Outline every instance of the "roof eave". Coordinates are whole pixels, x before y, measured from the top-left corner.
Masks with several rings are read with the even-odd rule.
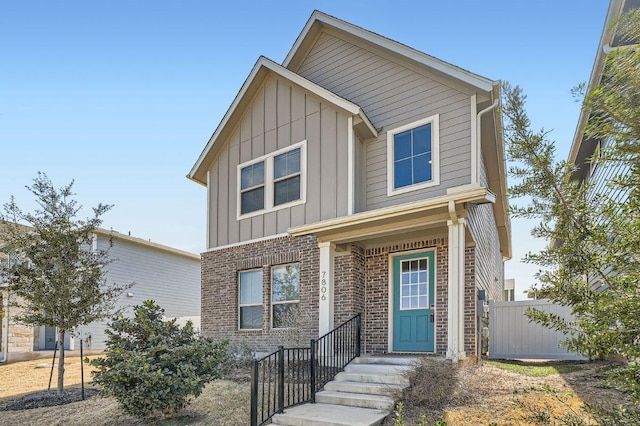
[[[594,62],[586,90],[585,96],[593,90],[599,83],[603,72],[606,55],[603,49],[604,46],[610,43],[614,36],[611,24],[623,11],[625,0],[612,0],[609,6]],[[569,154],[568,160],[570,164],[575,164],[583,139],[583,133],[588,120],[588,113],[582,107],[579,117]]]
[[[378,133],[375,127],[362,109],[357,105],[306,79],[261,55],[229,108],[188,175],[187,178],[206,186],[206,173],[204,165],[208,163],[208,158],[212,148],[234,117],[240,104],[259,74],[264,71],[265,78],[269,71],[275,73],[332,104],[336,107],[348,113],[361,118],[368,130],[365,135],[365,139],[369,137],[376,137]]]

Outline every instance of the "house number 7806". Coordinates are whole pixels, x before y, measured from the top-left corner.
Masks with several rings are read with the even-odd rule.
[[[326,297],[327,288],[326,275],[326,271],[322,271],[321,288],[320,287],[321,295],[321,300],[323,301],[327,300]]]

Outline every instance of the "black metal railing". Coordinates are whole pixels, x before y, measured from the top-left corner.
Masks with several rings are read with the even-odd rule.
[[[361,316],[358,314],[328,333],[316,340],[312,339],[308,348],[285,348],[281,345],[278,350],[253,362],[252,371],[251,400],[251,426],[263,425],[276,414],[283,412],[285,408],[308,402],[315,402],[315,394],[350,362],[360,355],[361,331]]]

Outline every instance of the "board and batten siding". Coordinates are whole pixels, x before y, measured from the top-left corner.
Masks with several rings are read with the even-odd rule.
[[[98,234],[98,250],[109,250],[108,258],[114,260],[104,267],[107,282],[122,285],[136,283],[118,297],[116,308],[124,308],[125,316],[131,316],[133,307],[149,299],[153,300],[164,309],[166,318],[189,317],[199,317],[201,308],[200,293],[200,260],[164,250],[118,238],[115,234],[111,248],[108,236]],[[90,349],[105,349],[105,329],[109,321],[107,320],[80,327],[85,338],[91,336]],[[79,348],[79,343],[77,339],[74,347]],[[129,298],[126,293],[130,293],[134,296]]]
[[[475,254],[475,276],[477,289],[481,289],[486,291],[487,300],[503,301],[504,264],[500,250],[500,243],[494,215],[492,204],[482,204],[480,205],[472,205],[468,207],[466,222],[471,235],[476,245]]]
[[[263,86],[247,109],[229,140],[216,142],[224,144],[209,172],[209,228],[208,249],[284,233],[291,227],[347,215],[348,114],[329,105],[287,80],[271,74],[266,80]],[[307,140],[306,203],[284,208],[247,218],[237,219],[237,165],[297,143]]]
[[[447,188],[471,183],[471,115],[470,97],[473,93],[468,93],[452,81],[423,72],[419,72],[414,66],[390,59],[377,52],[372,51],[359,41],[342,39],[335,35],[323,32],[297,71],[302,76],[360,106],[380,132],[376,140],[366,141],[365,152],[365,188],[357,188],[356,192],[365,192],[365,203],[357,203],[358,210],[371,210],[379,208],[446,194]],[[387,195],[387,131],[430,116],[439,113],[440,127],[440,185],[389,197]]]

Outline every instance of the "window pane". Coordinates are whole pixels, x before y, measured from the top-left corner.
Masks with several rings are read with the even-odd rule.
[[[245,271],[240,273],[240,304],[262,304],[262,271],[258,270],[253,271]]]
[[[300,148],[296,149],[274,157],[274,180],[282,177],[300,172]]]
[[[394,135],[394,161],[396,161],[407,158],[411,157],[411,130]]]
[[[431,180],[431,174],[432,166],[430,163],[430,154],[423,154],[413,158],[413,183],[417,183],[429,181]]]
[[[288,265],[278,266],[272,268],[273,278],[272,288],[273,294],[273,302],[287,301],[299,299],[299,264],[292,264]]]
[[[263,184],[264,182],[264,162],[260,162],[243,168],[241,171],[241,189],[244,189]]]
[[[431,151],[431,123],[426,125],[413,129],[413,149],[412,153],[414,156],[425,153]]]
[[[298,303],[286,303],[284,304],[277,304],[273,305],[273,328],[291,328],[300,326],[299,321],[299,316]]]
[[[419,299],[419,308],[427,308],[427,297],[425,296],[420,296]]]
[[[240,307],[240,329],[262,329],[262,306],[251,306],[247,307]]]
[[[413,184],[412,179],[411,158],[404,160],[394,162],[394,188],[399,188]]]
[[[243,214],[263,209],[264,207],[264,186],[256,189],[245,192],[241,194],[241,214]]]
[[[275,183],[274,188],[274,205],[278,205],[286,203],[292,201],[300,199],[300,175]]]

